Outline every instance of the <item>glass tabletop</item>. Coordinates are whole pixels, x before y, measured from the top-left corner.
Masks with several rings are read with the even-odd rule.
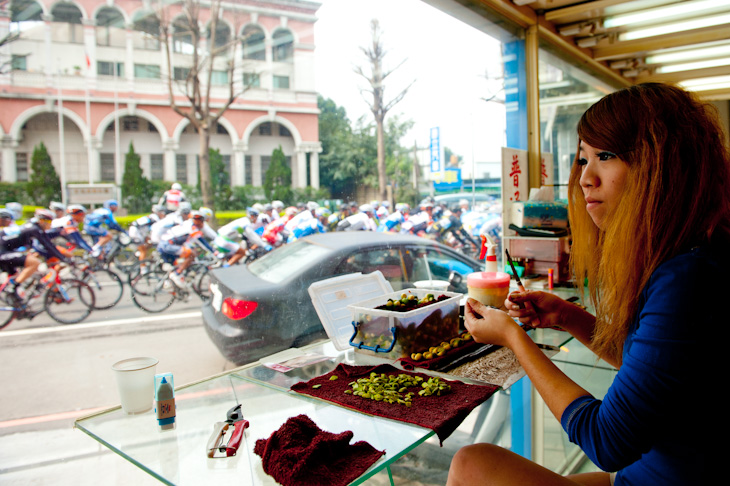
[[[304,413],[323,430],[335,433],[351,430],[354,435],[351,443],[363,440],[386,453],[368,471],[352,484],[360,484],[434,434],[431,430],[409,424],[366,415],[259,383],[232,373],[178,389],[176,393],[177,417],[175,430],[160,431],[153,411],[137,415],[128,415],[118,408],[76,420],[75,426],[164,483],[174,485],[225,484],[242,483],[256,485],[276,484],[275,480],[263,471],[261,460],[253,451],[256,439],[266,439],[291,417]],[[235,456],[226,458],[208,458],[207,444],[215,423],[224,421],[228,410],[240,403],[243,415],[251,424],[246,430],[243,444]]]

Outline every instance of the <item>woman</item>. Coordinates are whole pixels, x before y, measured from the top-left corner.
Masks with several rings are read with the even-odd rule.
[[[453,457],[448,484],[627,485],[705,485],[711,476],[721,477],[720,462],[708,456],[718,449],[711,437],[725,420],[711,410],[705,395],[720,383],[719,362],[728,285],[726,281],[730,235],[730,157],[722,130],[713,109],[681,89],[661,84],[641,84],[610,94],[588,109],[578,124],[579,147],[569,182],[569,210],[573,239],[571,262],[576,282],[587,280],[589,295],[596,309],[596,317],[547,292],[512,293],[505,303],[508,314],[468,299],[465,325],[477,341],[507,346],[514,352],[540,395],[570,437],[602,471],[563,477],[497,446],[479,444],[463,448]],[[603,401],[596,399],[561,372],[534,344],[513,318],[536,327],[561,326],[603,359],[619,370]]]

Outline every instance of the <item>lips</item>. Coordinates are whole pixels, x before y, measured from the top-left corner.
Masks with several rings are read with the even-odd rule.
[[[589,211],[598,207],[602,202],[599,200],[590,197],[586,197],[585,199],[586,203],[586,210]]]

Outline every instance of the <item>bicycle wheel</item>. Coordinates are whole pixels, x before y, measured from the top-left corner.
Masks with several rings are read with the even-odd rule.
[[[119,250],[114,257],[112,264],[121,272],[128,275],[133,272],[137,271],[139,264],[134,248],[127,246],[119,249]]]
[[[73,324],[83,321],[93,311],[95,303],[95,295],[90,285],[78,279],[65,279],[59,284],[54,285],[46,291],[44,298],[44,304],[46,312],[56,321],[63,324]]]
[[[119,275],[109,270],[103,269],[86,272],[82,280],[90,285],[94,292],[95,296],[95,309],[108,309],[116,305],[122,298],[124,287],[124,283]]]
[[[142,309],[151,313],[158,313],[163,311],[169,307],[174,301],[176,297],[175,293],[177,288],[169,278],[166,272],[158,270],[153,270],[148,273],[139,275],[133,279],[131,283],[132,293],[132,299],[135,304]]]
[[[192,287],[193,289],[201,299],[204,302],[208,302],[212,296],[210,290],[211,276],[209,270],[206,268],[198,273],[193,281]]]
[[[2,329],[12,322],[15,316],[16,312],[14,304],[11,302],[9,297],[6,292],[0,292],[0,329]]]

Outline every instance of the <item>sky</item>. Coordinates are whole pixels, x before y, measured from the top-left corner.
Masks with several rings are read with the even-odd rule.
[[[430,128],[439,127],[441,144],[463,157],[463,170],[469,173],[473,159],[478,163],[494,162],[485,167],[493,177],[498,175],[501,148],[504,144],[504,105],[482,100],[498,91],[501,82],[486,79],[486,74],[493,78],[502,74],[500,43],[487,35],[418,0],[319,0],[322,4],[317,14],[318,20],[315,24],[315,40],[316,84],[318,93],[346,109],[349,118],[353,122],[363,115],[371,116],[368,104],[360,90],[369,86],[366,81],[353,70],[358,65],[369,74],[369,64],[360,48],[371,43],[370,23],[374,17],[380,21],[383,43],[387,51],[384,64],[388,70],[403,62],[386,80],[385,98],[389,101],[413,82],[404,99],[395,106],[390,113],[415,121],[414,129],[400,141],[402,146],[428,148]]]

